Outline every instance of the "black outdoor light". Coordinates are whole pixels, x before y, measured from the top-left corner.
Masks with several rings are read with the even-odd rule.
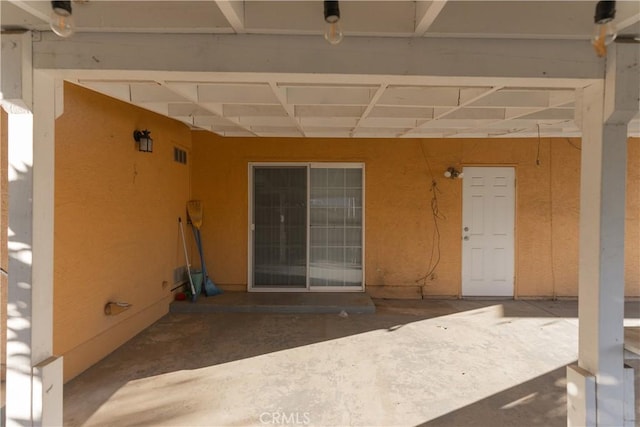
[[[139,151],[144,152],[153,152],[153,141],[150,135],[150,131],[146,130],[138,131],[140,130],[135,130],[133,134],[134,139],[139,145]]]

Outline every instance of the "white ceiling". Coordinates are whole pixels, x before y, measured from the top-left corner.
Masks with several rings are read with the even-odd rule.
[[[368,75],[338,83],[331,74],[318,72],[299,76],[292,81],[287,75],[255,73],[250,81],[213,73],[193,79],[125,79],[106,76],[74,80],[78,84],[201,128],[227,136],[387,137],[512,137],[545,136],[580,136],[580,131],[575,122],[576,83],[543,87],[538,84],[529,86],[526,81],[482,85],[436,84],[418,79],[403,80],[402,76]],[[519,43],[526,39],[588,40],[593,29],[594,1],[344,1],[340,1],[345,38],[362,37],[425,38],[446,38],[507,39]],[[315,35],[320,39],[323,30],[322,1],[90,1],[72,3],[78,33],[162,33]],[[49,1],[2,0],[1,16],[3,28],[22,28],[47,31],[46,18],[50,10]],[[640,1],[618,1],[616,21],[622,34],[638,34],[640,27]],[[640,136],[640,116],[630,124],[630,135]]]

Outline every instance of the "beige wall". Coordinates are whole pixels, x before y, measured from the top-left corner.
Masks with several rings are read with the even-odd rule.
[[[254,161],[360,161],[366,164],[366,291],[373,295],[407,297],[459,296],[461,283],[461,181],[445,179],[442,174],[448,166],[507,165],[516,167],[517,184],[516,219],[516,296],[521,297],[557,297],[577,295],[579,184],[580,141],[563,138],[541,140],[537,165],[538,143],[536,139],[437,140],[393,139],[309,139],[221,138],[206,132],[195,131],[193,135],[194,164],[192,171],[192,197],[204,200],[205,219],[202,230],[206,246],[207,264],[215,282],[226,289],[246,289],[247,273],[248,163]],[[639,251],[639,140],[630,140],[627,237],[627,296],[640,296]],[[447,218],[441,222],[441,260],[434,274],[423,281],[432,247],[433,222],[430,205],[430,167],[437,184],[440,212]]]
[[[186,125],[66,83],[64,113],[56,122],[54,329],[54,353],[64,356],[65,381],[70,379],[103,357],[167,312],[171,297],[170,288],[173,282],[173,269],[184,264],[184,257],[178,230],[178,216],[185,215],[186,202],[189,198],[189,167],[173,161],[173,147],[178,144],[190,150],[191,134]],[[154,153],[139,152],[132,136],[134,129],[150,129],[154,142]],[[103,309],[109,300],[131,303],[132,308],[117,316],[105,316]]]

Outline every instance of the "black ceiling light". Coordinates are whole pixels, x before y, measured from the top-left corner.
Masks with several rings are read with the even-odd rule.
[[[54,33],[61,37],[68,37],[72,35],[75,29],[74,21],[72,11],[71,0],[65,1],[51,1],[52,11],[50,17],[50,27]]]
[[[617,35],[617,30],[614,21],[616,10],[616,1],[602,0],[597,3],[595,12],[594,21],[595,27],[594,34],[592,38],[592,43],[597,54],[597,55],[601,57],[606,55],[606,46],[607,46],[614,41]]]
[[[327,25],[326,26],[324,36],[329,43],[333,45],[340,43],[343,37],[343,34],[339,23],[340,19],[339,1],[330,1],[324,0],[324,18]]]

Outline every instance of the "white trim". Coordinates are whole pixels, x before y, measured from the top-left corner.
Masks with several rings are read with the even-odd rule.
[[[530,79],[548,87],[560,81],[595,80],[602,78],[603,62],[593,54],[592,46],[581,40],[521,40],[515,44],[513,40],[495,39],[488,43],[484,40],[475,38],[441,38],[436,44],[429,38],[405,37],[350,37],[347,49],[337,49],[315,35],[203,34],[158,34],[104,33],[79,33],[61,43],[58,36],[44,31],[40,41],[34,43],[33,63],[37,69],[70,70],[78,78],[83,71],[98,71],[103,76],[110,75],[110,70],[136,70],[144,72],[149,79],[157,69],[166,72],[261,73],[284,73],[320,75],[324,73],[351,75],[359,79],[376,76],[426,76],[435,77],[445,84],[475,86],[477,81],[491,81],[490,85],[507,85],[513,79]],[[392,60],[397,58],[412,58],[412,61]],[[296,60],[292,60],[290,52],[297,52]],[[466,56],[467,61],[460,61],[459,56]],[[385,62],[379,58],[393,58]]]
[[[253,290],[253,245],[254,231],[255,227],[253,223],[253,172],[253,163],[249,162],[247,166],[248,168],[248,222],[247,227],[248,231],[247,248],[247,291]]]
[[[365,215],[366,208],[365,189],[365,162],[248,162],[248,206],[247,273],[247,292],[365,292]],[[255,287],[253,266],[254,260],[255,221],[254,216],[254,172],[256,167],[296,167],[305,166],[307,173],[307,202],[306,213],[307,217],[306,232],[307,241],[306,254],[306,286],[294,288],[285,286],[279,287]],[[358,169],[362,170],[362,214],[361,237],[361,286],[310,286],[310,206],[308,202],[310,195],[310,176],[312,168],[327,168]]]
[[[248,206],[248,241],[247,252],[248,256],[247,275],[247,292],[300,292],[308,289],[308,280],[305,288],[289,288],[285,287],[277,288],[267,288],[261,287],[257,288],[254,286],[253,257],[255,230],[254,217],[254,173],[255,167],[268,166],[272,167],[285,166],[289,166],[293,167],[298,166],[304,166],[308,168],[309,162],[248,162],[248,193],[249,197]],[[307,257],[307,265],[308,263],[308,255]]]
[[[515,264],[516,256],[515,252],[516,214],[516,200],[517,196],[515,183],[516,179],[516,168],[510,165],[504,166],[482,166],[467,165],[463,167],[464,175],[462,189],[462,202],[461,235],[466,234],[471,237],[471,241],[467,243],[463,240],[462,245],[461,259],[462,263],[461,278],[461,286],[460,293],[463,298],[470,297],[507,297],[512,298],[516,295],[515,282]],[[465,231],[463,227],[471,227],[470,223],[465,222],[466,217],[471,206],[471,202],[472,196],[470,186],[467,185],[474,169],[488,172],[492,172],[492,177],[498,170],[509,171],[510,197],[510,203],[509,207],[512,224],[511,234],[508,243],[510,263],[505,267],[509,269],[506,274],[505,281],[510,281],[511,285],[509,289],[487,289],[483,286],[481,290],[476,289],[478,285],[474,285],[471,276],[470,254],[467,250],[467,246],[473,243],[473,229],[469,232]],[[487,249],[486,240],[482,247]],[[483,285],[488,284],[485,278]]]
[[[310,264],[311,244],[311,237],[310,218],[311,212],[309,200],[310,200],[311,184],[311,167],[306,167],[307,176],[306,180],[307,187],[306,192],[307,196],[306,205],[306,279],[306,287],[307,291],[311,290],[310,279],[310,275],[311,269]]]
[[[365,275],[366,255],[365,251],[366,243],[365,239],[366,222],[365,220],[366,216],[366,178],[365,162],[361,163],[362,173],[362,224],[361,243],[362,247],[361,256],[362,258],[361,263],[362,271],[361,288],[362,292],[366,292]]]

